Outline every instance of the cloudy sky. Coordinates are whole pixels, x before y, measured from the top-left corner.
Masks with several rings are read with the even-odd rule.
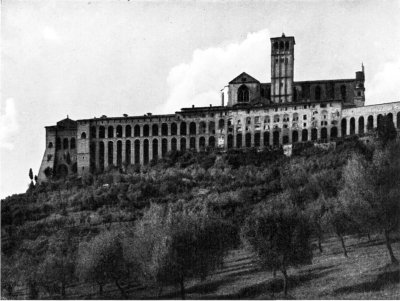
[[[243,70],[263,82],[268,82],[270,75],[270,38],[283,34],[295,36],[295,80],[353,78],[363,62],[366,70],[366,104],[400,101],[400,1],[183,1],[71,0],[45,1],[31,0],[27,1],[3,0],[1,6],[1,89],[0,118],[0,197],[25,191],[29,182],[28,173],[29,167],[37,174],[45,148],[45,126],[54,124],[68,115],[74,120],[104,115],[110,116],[139,115],[147,112],[160,113],[172,113],[185,106],[219,104],[219,90]]]

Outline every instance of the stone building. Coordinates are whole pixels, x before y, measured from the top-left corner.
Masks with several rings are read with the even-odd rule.
[[[148,164],[152,159],[164,157],[168,151],[190,149],[201,151],[207,148],[217,148],[223,150],[235,148],[253,148],[276,147],[309,141],[331,141],[349,135],[363,135],[376,128],[383,115],[388,115],[393,121],[396,127],[400,129],[400,102],[365,106],[364,67],[355,73],[355,78],[349,79],[306,81],[294,82],[294,37],[283,36],[271,39],[271,83],[262,83],[245,72],[234,78],[221,92],[221,106],[197,107],[183,108],[173,114],[163,115],[153,115],[149,113],[143,116],[103,117],[73,121],[68,118],[62,120],[54,126],[46,126],[46,147],[39,173],[39,180],[44,182],[51,171],[59,175],[74,173],[83,174],[95,170],[102,171],[111,165],[118,166],[129,164]]]

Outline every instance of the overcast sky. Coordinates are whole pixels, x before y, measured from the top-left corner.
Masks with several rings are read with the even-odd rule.
[[[270,82],[270,37],[281,36],[282,32],[295,36],[295,80],[353,78],[364,62],[366,74],[366,104],[400,101],[400,1],[189,1],[181,2],[167,1],[32,1],[3,0],[1,6],[1,46],[0,161],[0,197],[25,191],[29,182],[28,173],[29,167],[37,175],[45,147],[45,126],[52,125],[69,115],[72,120],[104,115],[108,116],[139,115],[149,112],[158,113],[171,113],[193,104],[197,106],[220,103],[219,90],[243,70],[262,82]]]

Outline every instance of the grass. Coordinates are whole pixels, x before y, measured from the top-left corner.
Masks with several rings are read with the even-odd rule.
[[[348,258],[344,257],[339,240],[335,237],[328,238],[323,244],[324,251],[321,255],[318,249],[314,251],[313,264],[289,269],[289,291],[287,299],[400,299],[400,271],[399,266],[391,265],[385,243],[381,236],[374,236],[370,242],[367,238],[346,237],[346,245],[348,249]],[[278,272],[274,279],[272,272],[259,270],[255,256],[243,249],[232,250],[225,259],[223,268],[219,269],[202,281],[194,280],[186,282],[186,299],[285,299],[282,292],[283,284],[282,275]],[[67,288],[67,299],[121,299],[120,291],[111,283],[104,287],[104,295],[100,298],[97,285],[87,284],[78,284]],[[125,287],[130,299],[180,299],[179,289],[175,287],[163,287],[161,294],[159,288],[150,288],[128,283]],[[400,260],[400,240],[396,239],[392,244],[395,255]],[[20,294],[17,298],[24,298]]]

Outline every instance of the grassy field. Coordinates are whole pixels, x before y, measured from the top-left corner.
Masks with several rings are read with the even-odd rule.
[[[400,272],[399,267],[388,264],[390,261],[385,243],[381,236],[373,236],[370,241],[365,237],[361,238],[347,237],[346,242],[348,249],[348,258],[344,257],[340,244],[335,236],[323,242],[324,251],[321,255],[318,249],[314,250],[314,257],[311,265],[289,269],[289,291],[287,299],[400,299]],[[272,272],[263,271],[258,268],[256,258],[245,250],[240,249],[231,251],[225,259],[224,266],[202,281],[194,280],[186,283],[186,299],[285,299],[282,291],[283,283],[280,272],[274,278]],[[113,284],[106,285],[104,289],[104,297],[99,297],[97,285],[78,284],[67,288],[67,299],[122,299],[120,293]],[[125,287],[130,299],[180,299],[179,289],[174,287],[164,287],[161,292],[158,288],[146,288],[141,286],[127,284]],[[396,257],[400,260],[400,239],[395,239],[392,246]]]

